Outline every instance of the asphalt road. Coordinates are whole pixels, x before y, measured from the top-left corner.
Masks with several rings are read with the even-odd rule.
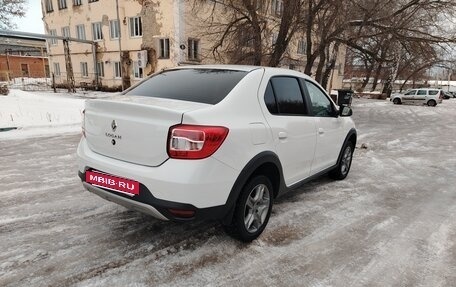
[[[354,116],[359,132],[359,141],[349,178],[336,183],[325,176],[276,201],[268,227],[259,239],[250,244],[243,244],[227,236],[217,222],[197,222],[186,224],[163,222],[105,201],[83,190],[78,178],[75,151],[80,135],[2,141],[0,136],[0,286],[310,286],[456,286],[456,100],[449,100],[434,108],[419,106],[395,106],[388,102],[369,100],[354,100]],[[364,143],[367,148],[359,148]]]

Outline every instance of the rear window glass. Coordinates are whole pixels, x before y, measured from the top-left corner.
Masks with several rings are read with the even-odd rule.
[[[437,90],[429,90],[429,95],[435,95],[440,91]]]
[[[151,77],[145,80],[140,84],[127,92],[126,95],[133,95],[162,98],[172,99],[212,104],[216,104],[223,100],[228,94],[248,72],[242,71],[211,69],[183,69],[181,70],[169,70]]]

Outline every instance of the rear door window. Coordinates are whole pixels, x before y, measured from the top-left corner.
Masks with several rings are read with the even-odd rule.
[[[270,97],[269,93],[272,91],[276,101],[277,105],[277,113],[285,115],[306,115],[308,114],[299,83],[297,78],[292,77],[280,76],[271,78],[270,82],[267,86],[271,85],[272,90],[267,90],[265,96],[265,100]],[[269,110],[272,114],[274,110],[268,107]]]
[[[427,95],[427,90],[418,90],[417,95]]]
[[[125,95],[131,95],[161,98],[189,101],[210,104],[216,104],[223,100],[229,93],[244,77],[249,72],[243,71],[215,69],[182,69],[180,70],[169,70],[155,75],[145,80],[137,86],[131,89],[126,91]]]

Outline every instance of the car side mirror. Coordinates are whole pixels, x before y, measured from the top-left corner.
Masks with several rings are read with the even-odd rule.
[[[338,114],[342,117],[348,117],[352,116],[353,113],[351,108],[347,106],[342,106],[339,111],[340,113]]]

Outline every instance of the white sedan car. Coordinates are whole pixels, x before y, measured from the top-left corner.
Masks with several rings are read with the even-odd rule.
[[[438,89],[429,89],[421,88],[419,89],[413,89],[408,91],[403,94],[397,93],[391,95],[390,100],[395,104],[419,104],[431,106],[435,106],[438,104],[442,103],[443,95],[442,91]]]
[[[78,147],[79,175],[86,189],[102,198],[151,215],[162,220],[187,221],[200,218],[220,220],[231,234],[244,241],[252,241],[260,235],[269,220],[274,198],[285,192],[296,188],[315,177],[329,172],[334,179],[344,179],[349,172],[357,137],[350,107],[339,108],[316,82],[304,74],[291,70],[250,66],[191,66],[167,70],[155,74],[118,96],[107,99],[90,100],[86,102],[83,124],[83,136]]]

